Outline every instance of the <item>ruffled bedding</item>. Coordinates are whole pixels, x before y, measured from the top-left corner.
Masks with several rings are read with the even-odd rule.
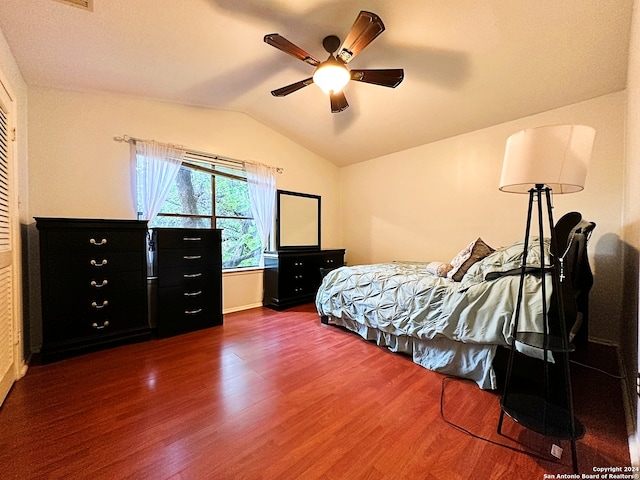
[[[338,268],[328,273],[324,279],[316,297],[316,305],[319,315],[328,317],[330,322],[343,326],[367,339],[396,351],[411,355],[414,361],[428,369],[472,379],[483,389],[496,389],[497,383],[492,364],[497,346],[509,346],[512,340],[512,328],[519,284],[523,242],[518,242],[508,247],[497,250],[472,264],[459,282],[433,273],[428,263],[414,262],[399,262]],[[533,240],[527,257],[528,273],[525,277],[525,294],[518,329],[542,333],[542,301],[541,290],[542,278],[539,273],[540,257],[539,245]],[[550,275],[545,277],[548,306],[552,287]],[[546,243],[544,263],[549,264],[548,247]]]

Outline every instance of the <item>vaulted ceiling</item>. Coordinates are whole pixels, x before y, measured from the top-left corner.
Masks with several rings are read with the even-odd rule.
[[[386,0],[196,0],[180,1],[136,0],[94,0],[92,12],[54,0],[0,0],[0,26],[27,84],[85,91],[113,92],[206,107],[243,112],[336,164],[346,165],[625,89],[632,0],[405,0],[394,2]],[[270,91],[312,76],[314,68],[262,42],[265,34],[277,32],[321,61],[327,57],[321,40],[332,33],[344,39],[361,9],[379,14],[387,29],[348,64],[350,69],[404,68],[405,80],[395,89],[351,81],[344,91],[351,107],[338,114],[331,114],[328,96],[312,85],[280,99],[271,95]]]

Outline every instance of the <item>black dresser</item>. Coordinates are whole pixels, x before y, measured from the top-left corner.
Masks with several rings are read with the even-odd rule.
[[[333,249],[329,250],[290,251],[268,252],[264,254],[264,288],[263,305],[276,310],[280,310],[313,301],[322,280],[321,269],[330,270],[344,265],[345,249]]]
[[[43,362],[49,362],[70,356],[116,345],[149,339],[151,335],[147,314],[146,265],[146,222],[134,220],[115,220],[48,218],[38,217],[35,222],[39,232],[42,316],[42,336],[43,342],[40,355]]]
[[[157,228],[153,230],[151,239],[154,250],[153,271],[158,283],[156,323],[158,336],[165,337],[223,324],[222,305],[222,270],[221,247],[221,230],[207,229]]]

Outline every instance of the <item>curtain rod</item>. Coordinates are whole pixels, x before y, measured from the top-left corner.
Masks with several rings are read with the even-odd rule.
[[[190,149],[180,145],[171,145],[181,149],[185,150],[185,152],[193,155],[211,159],[225,161],[231,163],[242,165],[246,162],[245,161],[210,153],[206,152],[198,151]],[[126,135],[113,137],[115,141],[127,143],[140,141],[141,142],[152,142],[152,140],[146,140],[133,137]],[[284,169],[280,167],[274,167],[278,173],[283,173]],[[250,160],[249,163],[253,163]]]

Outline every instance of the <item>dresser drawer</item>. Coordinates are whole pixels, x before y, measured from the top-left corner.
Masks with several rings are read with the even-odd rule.
[[[221,261],[220,252],[211,247],[191,247],[193,248],[175,249],[167,249],[158,259],[158,267],[161,271],[165,268],[184,266],[188,267],[195,265],[221,265]]]
[[[287,258],[281,258],[279,266],[284,272],[301,272],[312,267],[314,265],[318,265],[318,260],[316,257],[302,258],[291,257]]]
[[[216,281],[221,274],[220,269],[205,265],[193,265],[189,266],[177,267],[161,269],[158,272],[158,284],[160,288],[184,285],[191,287],[199,285],[209,284]]]
[[[130,271],[140,271],[145,268],[144,258],[142,258],[139,251],[124,251],[120,252],[102,252],[98,254],[94,254],[86,252],[75,254],[68,253],[60,254],[55,253],[48,256],[44,261],[50,275],[58,275],[62,273],[66,275],[76,275],[87,278],[97,275],[104,275],[115,272]]]
[[[85,341],[95,337],[101,337],[125,331],[148,328],[148,322],[146,318],[145,291],[139,289],[122,293],[117,296],[99,296],[91,298],[70,299],[64,302],[52,302],[47,305],[43,305],[43,316],[47,317],[47,321],[43,326],[43,335],[49,343]]]
[[[159,290],[160,303],[159,303],[161,315],[169,319],[176,315],[183,316],[187,316],[199,313],[201,309],[210,309],[215,305],[219,305],[220,301],[220,296],[214,292],[212,288],[207,289],[193,289],[181,287],[164,288]]]
[[[153,231],[156,244],[156,248],[164,251],[168,249],[184,249],[211,248],[211,246],[215,246],[219,243],[221,236],[220,230],[198,229],[184,229],[158,228]]]
[[[103,270],[89,275],[70,275],[64,272],[60,274],[53,276],[49,286],[49,293],[52,298],[63,298],[67,299],[74,298],[82,298],[108,294],[112,294],[124,291],[140,289],[140,285],[146,284],[146,276],[143,271],[135,272],[116,272]]]
[[[221,325],[223,321],[221,310],[221,298],[220,291],[212,287],[207,291],[187,291],[183,287],[159,288],[158,316],[158,334],[162,337]]]
[[[344,265],[344,253],[338,253],[333,253],[325,254],[322,259],[322,268],[327,269],[334,269],[340,267]]]
[[[291,280],[287,279],[282,279],[280,286],[279,295],[280,298],[285,299],[292,298],[300,296],[312,295],[315,293],[315,289],[310,283],[303,279],[295,279]]]
[[[48,232],[46,243],[46,248],[51,252],[70,252],[74,253],[83,252],[89,252],[99,255],[105,252],[139,249],[144,245],[145,240],[145,236],[138,231],[119,231],[115,230],[94,228],[86,231],[82,230],[64,231],[54,231]]]

